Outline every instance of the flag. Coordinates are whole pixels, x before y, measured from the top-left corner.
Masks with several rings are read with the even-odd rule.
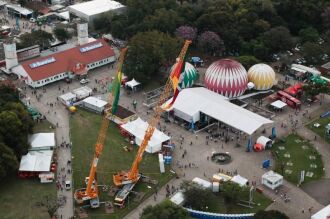
[[[117,75],[112,83],[112,94],[114,98],[113,100],[112,107],[112,114],[115,114],[117,112],[118,106],[119,101],[120,91],[122,77],[122,73],[120,70],[117,74]]]

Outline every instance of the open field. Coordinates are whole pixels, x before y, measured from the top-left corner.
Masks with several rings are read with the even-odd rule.
[[[297,135],[292,134],[282,139],[283,141],[282,143],[281,141],[273,145],[272,149],[277,159],[276,162],[276,171],[281,174],[289,181],[295,184],[298,184],[300,176],[300,172],[305,169],[305,179],[304,183],[319,179],[324,175],[323,164],[321,158],[321,156],[311,144],[310,142],[304,139]]]
[[[33,179],[22,179],[15,176],[8,176],[4,181],[0,183],[0,203],[1,201],[0,209],[0,218],[4,219],[9,218],[17,219],[24,218],[29,218],[40,219],[49,218],[46,208],[38,206],[38,203],[44,200],[44,197],[47,196],[51,198],[51,200],[56,201],[56,188],[55,183],[45,184],[41,184],[39,178]],[[55,130],[49,129],[50,123],[46,121],[40,123],[36,123],[33,130],[35,132],[50,132]]]
[[[330,124],[330,117],[325,117],[327,118],[319,118],[315,120],[314,120],[305,126],[308,128],[318,135],[330,144],[330,136],[326,136],[325,131],[325,126],[328,124]],[[317,123],[318,123],[322,126],[316,127],[313,125]]]
[[[101,121],[101,116],[78,108],[78,112],[71,117],[70,122],[70,130],[72,142],[73,143],[72,150],[73,157],[72,161],[73,169],[73,177],[74,189],[85,187],[84,182],[85,177],[89,175],[90,163],[94,154],[94,148]],[[112,175],[116,172],[122,170],[128,170],[133,162],[137,150],[136,145],[133,151],[127,153],[123,148],[124,146],[128,146],[128,142],[122,137],[116,124],[110,123],[104,148],[98,164],[97,176],[99,185],[107,185],[112,184]],[[169,173],[169,168],[166,174],[160,174],[159,171],[158,156],[145,153],[140,167],[141,173],[159,181],[158,187],[160,187],[170,180],[173,176]],[[115,213],[109,215],[105,214],[104,208],[103,204],[99,209],[89,211],[89,218],[121,218],[138,205],[139,203],[131,201],[130,197],[126,208],[122,209],[116,209]],[[145,192],[145,198],[151,195],[155,190],[155,186],[142,183],[138,183],[134,190],[140,192]],[[101,201],[113,201],[113,197],[110,197],[106,194],[100,194]]]

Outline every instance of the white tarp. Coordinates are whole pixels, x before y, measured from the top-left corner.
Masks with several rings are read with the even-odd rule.
[[[125,83],[125,86],[127,86],[133,89],[135,87],[141,84],[133,78],[132,80]]]
[[[103,108],[107,103],[107,102],[95,97],[88,97],[84,99],[83,102],[84,103],[85,103],[89,104],[98,108]]]
[[[182,119],[186,120],[188,122],[196,122],[200,120],[199,116],[200,112],[205,114],[234,128],[250,135],[263,125],[273,123],[273,121],[263,117],[257,114],[231,103],[228,100],[228,98],[206,89],[207,88],[199,87],[197,88],[187,88],[182,90],[179,94],[174,104],[169,110],[173,109],[176,116],[182,115]],[[172,100],[170,99],[168,102]]]
[[[91,95],[92,93],[92,89],[86,86],[85,86],[78,88],[72,91],[72,93],[76,94],[78,99],[82,99],[87,97]]]
[[[269,171],[262,175],[262,184],[274,190],[275,189],[283,184],[283,176],[277,173],[272,171]]]
[[[23,15],[26,16],[33,13],[34,12],[30,10],[22,7],[18,5],[8,4],[6,6],[7,8],[11,8],[11,9],[16,11],[17,12],[18,12]]]
[[[135,120],[122,125],[121,127],[125,130],[131,134],[135,136],[135,142],[138,146],[139,145],[141,144],[148,126],[148,123],[139,118]],[[156,128],[153,134],[153,135],[148,143],[148,147],[147,145],[146,150],[148,153],[153,153],[157,152],[161,150],[162,143],[166,142],[166,141],[170,140],[170,137],[165,134],[157,129]]]
[[[64,94],[59,97],[61,101],[62,102],[67,106],[69,106],[73,104],[77,99],[77,95],[70,92],[65,94]]]
[[[39,133],[31,135],[30,134],[28,141],[31,146],[32,149],[37,149],[44,148],[55,147],[55,134],[53,133]]]
[[[50,171],[52,158],[53,152],[52,150],[45,150],[43,151],[29,151],[27,155],[22,156],[22,158],[20,164],[19,171],[39,172],[48,172]]]
[[[279,109],[281,109],[285,107],[286,105],[287,107],[287,104],[280,100],[276,100],[278,101],[273,101],[275,102],[271,103],[271,106],[275,107]]]
[[[212,187],[212,183],[206,180],[202,179],[198,177],[196,177],[191,181],[193,182],[204,188],[209,189],[213,188]]]
[[[241,186],[246,186],[248,181],[247,179],[239,175],[235,175],[230,181],[234,182],[240,185]]]
[[[177,205],[181,205],[184,201],[184,196],[182,192],[180,191],[178,192],[176,192],[170,199],[171,202]]]
[[[312,214],[311,219],[328,219],[330,216],[330,205],[329,205],[325,207],[313,215]]]

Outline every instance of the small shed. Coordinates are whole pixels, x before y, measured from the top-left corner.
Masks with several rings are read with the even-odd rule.
[[[107,104],[107,102],[95,97],[88,97],[84,99],[81,104],[82,106],[90,110],[94,111],[98,113],[102,113],[104,109]]]
[[[261,136],[257,139],[256,144],[259,144],[263,146],[263,149],[267,149],[272,147],[272,145],[273,141],[270,139],[264,136]]]
[[[198,177],[196,177],[191,181],[206,189],[212,189],[212,183],[206,180],[202,179]]]
[[[77,99],[77,95],[70,92],[65,94],[64,94],[60,96],[59,95],[59,99],[64,105],[69,106],[73,105],[74,101],[75,103]]]
[[[53,133],[39,133],[31,135],[30,135],[28,139],[28,142],[31,146],[31,150],[52,150],[55,146],[55,134]]]
[[[89,96],[91,96],[92,92],[92,89],[86,86],[84,86],[79,88],[78,88],[72,91],[72,93],[76,95],[77,99],[80,100],[85,98]]]
[[[235,175],[230,181],[231,181],[240,185],[241,187],[246,186],[247,186],[248,181],[249,180],[239,175]]]
[[[269,188],[273,190],[282,185],[283,183],[283,176],[277,173],[272,171],[269,171],[262,175],[262,184]]]
[[[330,217],[330,205],[328,205],[313,215],[312,214],[311,219],[329,219]]]

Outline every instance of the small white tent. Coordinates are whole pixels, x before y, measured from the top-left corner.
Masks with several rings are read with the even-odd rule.
[[[246,186],[248,181],[247,179],[239,175],[235,175],[230,181],[234,182],[238,184],[242,187],[242,186]]]
[[[141,84],[133,78],[132,80],[125,83],[125,86],[130,88],[134,91],[135,91],[137,86]]]
[[[330,205],[329,205],[325,207],[313,215],[312,214],[311,219],[326,219],[330,218]]]
[[[139,145],[141,144],[148,126],[148,123],[139,118],[135,120],[122,125],[121,127],[126,131],[132,135],[135,136],[135,142],[138,146]],[[156,128],[153,134],[153,135],[148,143],[148,147],[147,145],[146,150],[148,153],[154,153],[160,151],[161,149],[162,144],[167,141],[171,138],[165,134],[157,129]]]

